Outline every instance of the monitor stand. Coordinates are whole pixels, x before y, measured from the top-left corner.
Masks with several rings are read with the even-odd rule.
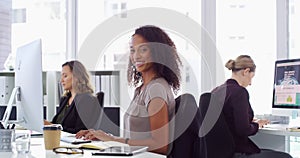
[[[14,99],[16,99],[16,104],[18,104],[19,103],[21,98],[19,97],[21,97],[20,94],[21,94],[20,91],[20,87],[15,87],[12,92],[8,103],[7,106],[5,113],[4,113],[2,121],[1,121],[3,126],[5,127],[3,128],[7,127],[7,126],[9,123],[9,119],[11,112],[13,104]],[[21,121],[17,120],[12,122],[15,123],[19,123],[23,121],[19,120]]]

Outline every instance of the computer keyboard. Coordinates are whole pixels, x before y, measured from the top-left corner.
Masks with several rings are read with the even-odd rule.
[[[90,143],[91,142],[90,140],[78,139],[75,137],[75,134],[73,134],[66,132],[62,131],[61,134],[61,141],[63,141],[67,143],[76,144],[86,143]]]
[[[290,126],[287,124],[267,124],[266,126],[265,124],[263,128],[268,129],[276,129],[281,130],[285,130]]]
[[[291,119],[287,116],[282,116],[269,114],[265,114],[263,115],[255,115],[255,118],[260,119],[269,120],[270,122],[270,124],[289,124],[290,120]]]
[[[92,140],[77,139],[76,140],[75,136],[63,136],[62,138],[61,136],[61,141],[63,141],[67,143],[76,144],[86,143],[90,143],[91,141]]]

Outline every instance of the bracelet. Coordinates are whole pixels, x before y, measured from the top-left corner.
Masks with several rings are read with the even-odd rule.
[[[128,144],[129,138],[125,138],[125,144]]]

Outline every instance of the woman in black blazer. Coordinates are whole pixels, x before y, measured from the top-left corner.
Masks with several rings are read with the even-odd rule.
[[[232,75],[231,79],[229,79],[222,85],[214,89],[212,93],[218,96],[217,98],[222,99],[224,103],[223,109],[223,113],[226,121],[233,137],[235,144],[235,153],[234,157],[237,158],[292,158],[289,154],[266,149],[259,149],[254,142],[251,141],[248,137],[257,133],[259,128],[268,123],[268,120],[254,120],[254,113],[250,104],[249,99],[249,95],[246,86],[251,85],[251,81],[255,74],[256,67],[253,61],[250,56],[246,55],[241,55],[235,60],[229,60],[225,66],[230,70],[232,70]]]
[[[61,124],[64,131],[72,133],[76,133],[81,130],[87,130],[85,129],[95,128],[99,129],[100,122],[101,118],[102,110],[96,97],[93,95],[94,91],[91,85],[90,80],[90,76],[88,72],[83,65],[77,60],[67,62],[62,65],[61,80],[61,84],[65,90],[63,97],[61,98],[58,110],[51,123],[46,121],[43,123],[48,124]]]

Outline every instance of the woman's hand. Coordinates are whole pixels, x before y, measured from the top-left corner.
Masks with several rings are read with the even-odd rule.
[[[98,130],[96,131],[92,129],[88,129],[90,130],[82,130],[76,133],[76,136],[75,136],[77,139],[82,138],[86,140],[95,140],[110,141],[115,139],[115,137],[110,134],[108,134],[102,131],[103,130]]]
[[[98,131],[92,130],[90,130],[86,135],[85,133],[84,139],[92,140],[99,139],[97,140],[107,141],[111,141],[115,140],[114,136],[113,136],[110,134],[108,134],[104,132],[101,130],[96,130]]]
[[[44,120],[44,125],[51,125],[52,123],[46,120]]]
[[[91,129],[89,130],[80,130],[80,131],[76,133],[75,137],[78,139],[83,138],[81,137],[85,137],[86,134],[89,133],[90,130],[93,130]]]
[[[259,124],[259,128],[263,128],[263,126],[268,124],[269,122],[269,120],[258,119],[254,122],[257,122]]]

